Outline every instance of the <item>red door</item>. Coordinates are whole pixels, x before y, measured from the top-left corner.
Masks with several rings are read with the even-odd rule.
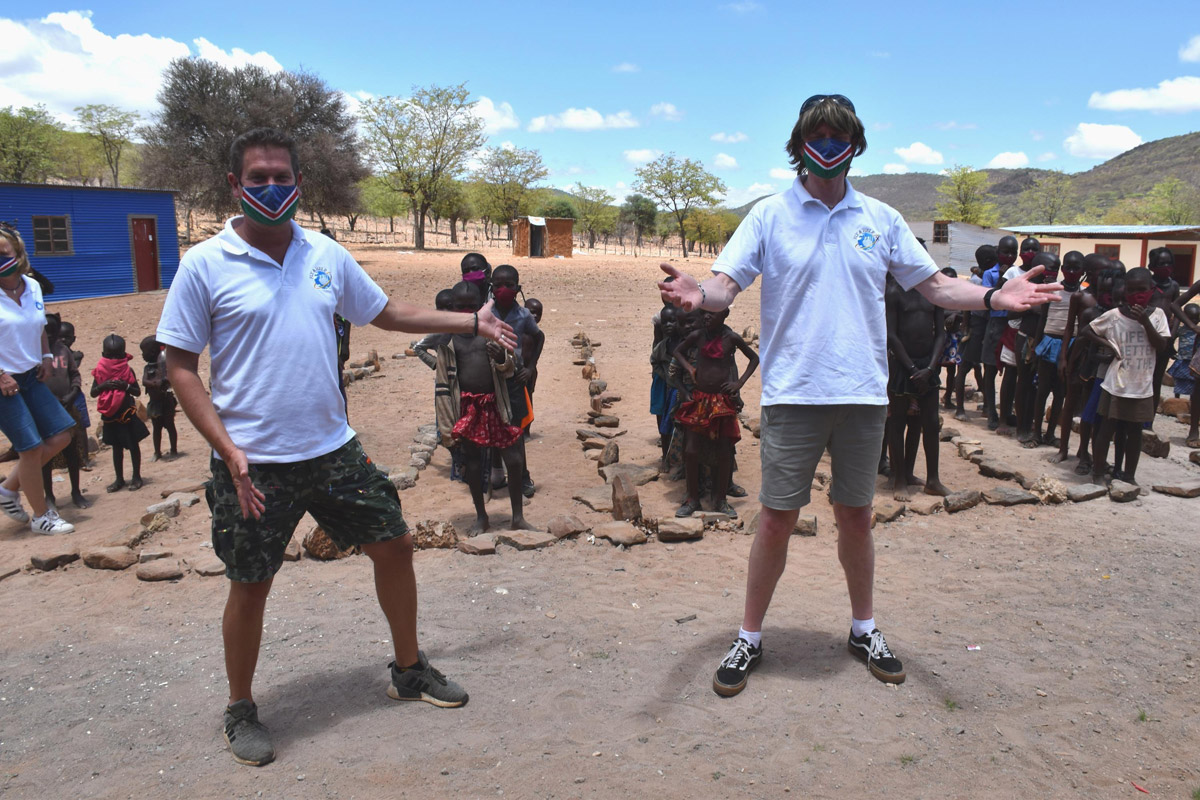
[[[137,291],[153,291],[160,288],[158,250],[157,245],[156,220],[152,218],[133,218],[132,224],[133,245],[137,286]]]

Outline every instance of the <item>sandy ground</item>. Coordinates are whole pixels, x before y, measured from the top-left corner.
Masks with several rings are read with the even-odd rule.
[[[0,797],[834,797],[1137,797],[1133,782],[1160,797],[1189,797],[1200,785],[1200,725],[1197,721],[1196,501],[1152,495],[1122,506],[1103,499],[1072,506],[985,507],[954,515],[906,516],[877,528],[877,617],[908,671],[899,688],[878,683],[844,651],[849,612],[825,494],[813,494],[818,537],[797,539],[765,627],[766,657],[743,695],[723,700],[710,691],[713,670],[738,627],[751,537],[717,530],[692,543],[642,545],[626,551],[581,537],[535,552],[502,547],[494,557],[425,550],[417,555],[422,645],[436,665],[468,687],[472,701],[459,711],[390,702],[384,695],[391,650],[366,558],[286,563],[275,581],[256,684],[263,719],[274,731],[279,760],[262,770],[235,765],[218,731],[226,693],[219,625],[226,584],[191,572],[175,583],[145,583],[126,572],[94,571],[77,562],[49,574],[25,570],[0,582],[5,621],[0,649]],[[525,511],[535,524],[567,510],[592,525],[606,520],[570,498],[601,481],[576,440],[588,395],[567,339],[581,328],[600,341],[596,361],[622,416],[621,460],[653,464],[657,441],[648,408],[650,317],[658,305],[654,259],[579,257],[518,263],[527,292],[545,302],[547,336],[528,460],[540,490]],[[350,386],[351,421],[378,464],[405,464],[416,426],[432,421],[432,373],[416,359],[390,360],[413,338],[369,329],[353,333],[354,358],[375,347],[385,356],[385,374]],[[181,415],[183,459],[146,465],[147,487],[138,493],[104,494],[113,467],[103,452],[84,482],[95,507],[63,514],[79,527],[70,540],[83,548],[101,542],[140,516],[161,491],[206,478],[206,448]],[[77,327],[88,370],[110,329],[135,342],[154,330],[163,294],[56,305]],[[399,254],[393,249],[361,248],[356,254],[390,294],[425,304],[456,278],[459,253]],[[448,455],[440,449],[416,487],[401,493],[408,520],[449,520],[464,530],[473,517],[466,487],[448,482]],[[192,561],[207,554],[208,512],[202,504],[186,510],[147,544]],[[1059,467],[985,431],[975,414],[961,429],[1022,470],[1074,480],[1073,461]],[[1175,444],[1169,460],[1142,459],[1143,484],[1194,476],[1177,422],[1158,419]],[[0,567],[24,566],[50,543],[13,523],[0,524]],[[646,517],[669,516],[681,498],[682,485],[659,479],[640,490]],[[747,435],[740,447],[740,481],[752,491],[734,506],[748,519],[759,480],[757,441]],[[994,486],[943,444],[943,479],[953,489]],[[739,299],[730,323],[738,329],[757,322],[757,288]],[[509,519],[505,497],[488,506],[497,526]],[[758,378],[745,390],[750,415],[757,415]],[[693,259],[685,267],[700,275],[709,262]]]

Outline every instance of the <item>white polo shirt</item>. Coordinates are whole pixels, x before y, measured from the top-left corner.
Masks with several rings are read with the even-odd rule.
[[[906,291],[939,271],[897,211],[883,203],[856,192],[847,180],[846,195],[832,210],[810,194],[798,178],[788,190],[760,201],[746,216],[712,267],[712,272],[728,274],[744,290],[762,275],[760,353],[762,368],[762,405],[887,404],[887,334],[884,297],[887,272],[891,272]]]
[[[182,259],[165,304],[156,335],[160,342],[197,354],[210,347],[212,401],[234,444],[244,451],[250,463],[287,463],[309,459],[334,451],[356,435],[349,426],[338,382],[337,342],[332,318],[335,312],[359,327],[371,323],[386,305],[389,298],[340,244],[321,234],[309,232],[290,221],[293,237],[282,266],[257,248],[250,247],[232,228],[233,219],[214,237],[190,249]]]
[[[42,334],[46,323],[44,301],[40,285],[28,275],[23,275],[24,288],[21,294],[19,304],[5,293],[0,292],[0,368],[7,372],[17,374],[26,372],[39,366],[42,360]]]

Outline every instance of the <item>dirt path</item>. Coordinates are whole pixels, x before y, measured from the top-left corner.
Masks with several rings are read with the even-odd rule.
[[[712,673],[739,622],[750,536],[713,530],[701,541],[617,549],[582,537],[539,550],[475,557],[448,550],[418,553],[422,645],[437,666],[466,685],[473,699],[460,711],[391,702],[384,696],[390,647],[365,558],[287,563],[275,581],[256,685],[262,716],[277,737],[278,761],[263,770],[235,766],[218,731],[226,689],[219,633],[225,580],[188,573],[177,582],[145,584],[127,572],[90,570],[78,562],[48,573],[25,570],[0,582],[5,618],[0,656],[0,797],[22,797],[816,797],[1139,796],[1131,781],[1159,796],[1187,797],[1200,786],[1195,600],[1198,501],[1152,495],[1122,506],[1105,499],[1065,506],[978,507],[960,514],[907,515],[877,527],[877,616],[909,672],[900,688],[877,683],[845,650],[848,610],[827,497],[816,493],[817,537],[797,539],[765,628],[766,657],[742,696],[723,700],[710,691]],[[658,306],[653,259],[517,260],[527,293],[545,302],[547,335],[528,461],[539,491],[525,511],[535,524],[566,511],[593,525],[607,520],[571,497],[602,482],[574,436],[586,417],[588,394],[568,338],[581,329],[600,341],[595,358],[622,419],[621,461],[653,464],[658,451],[649,404],[649,318]],[[392,360],[414,338],[355,329],[354,358],[375,347],[385,359],[383,375],[350,385],[351,422],[375,461],[406,466],[416,426],[432,421],[432,372],[415,359]],[[106,496],[112,468],[105,451],[84,479],[94,508],[63,513],[79,527],[71,542],[85,548],[109,540],[167,490],[206,478],[206,449],[181,415],[182,460],[146,465],[147,488]],[[164,296],[153,294],[56,306],[76,327],[89,370],[110,329],[134,343],[153,331]],[[364,247],[358,257],[389,293],[424,304],[456,278],[458,253],[411,255]],[[401,493],[408,520],[448,520],[463,530],[473,517],[466,489],[448,481],[448,456],[440,448],[414,488]],[[185,510],[147,544],[193,562],[211,554],[204,503]],[[971,422],[946,420],[1019,470],[1075,481],[1072,461],[1060,468]],[[1158,427],[1174,441],[1169,459],[1142,458],[1143,484],[1194,477],[1178,424],[1160,417]],[[26,565],[50,543],[9,522],[0,526],[0,568]],[[640,488],[646,517],[669,516],[681,498],[682,485],[659,479]],[[994,487],[945,443],[942,478],[953,489]],[[740,480],[752,495],[733,504],[748,519],[759,480],[757,441],[748,435],[739,447]],[[729,324],[757,324],[757,288],[739,299]],[[747,385],[748,414],[757,415],[758,378]],[[508,519],[506,498],[488,506],[500,526]],[[699,275],[708,261],[685,265]]]

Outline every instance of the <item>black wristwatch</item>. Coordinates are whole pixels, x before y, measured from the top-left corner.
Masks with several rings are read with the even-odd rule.
[[[994,310],[992,304],[991,299],[993,294],[997,291],[995,288],[990,288],[985,294],[983,300],[986,309],[990,311]]]

